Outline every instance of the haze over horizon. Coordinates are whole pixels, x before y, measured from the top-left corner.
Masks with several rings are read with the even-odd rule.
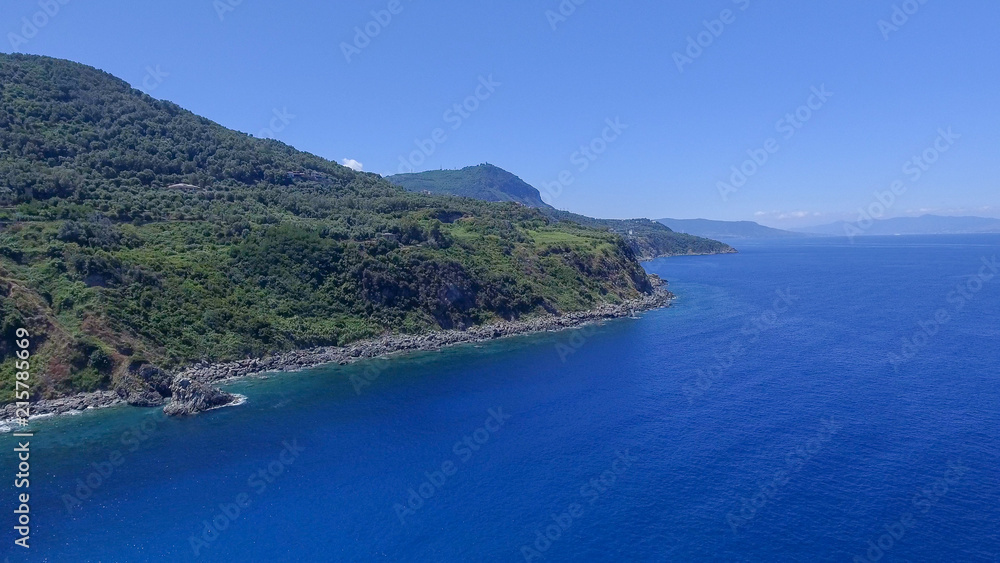
[[[789,2],[766,4],[750,0],[721,0],[705,5],[631,7],[597,2],[557,2],[476,5],[375,0],[344,7],[315,1],[294,10],[251,2],[186,0],[167,5],[138,5],[115,0],[100,4],[54,3],[21,2],[0,14],[1,50],[70,59],[105,70],[156,97],[169,100],[228,127],[278,140],[350,166],[389,176],[411,166],[415,171],[494,163],[540,189],[554,207],[606,218],[659,217],[750,220],[781,229],[855,219],[897,181],[902,188],[886,207],[884,217],[930,214],[1000,217],[996,191],[999,115],[991,110],[999,76],[987,65],[1000,46],[992,25],[1000,15],[1000,6],[981,0],[956,5],[939,2],[859,1],[805,6]],[[324,49],[315,49],[316,37],[326,37]],[[744,184],[732,168],[748,171]],[[593,143],[590,156],[579,148]]]

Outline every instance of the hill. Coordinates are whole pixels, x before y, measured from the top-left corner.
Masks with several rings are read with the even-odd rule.
[[[863,235],[914,235],[959,234],[1000,233],[1000,219],[976,217],[960,217],[926,215],[918,217],[902,217],[877,220],[866,228],[855,223],[839,222],[796,230],[804,233],[840,236]]]
[[[387,180],[411,192],[425,192],[431,194],[461,196],[490,202],[514,202],[531,207],[542,208],[551,208],[542,200],[539,191],[511,173],[487,163],[458,170],[441,170],[388,176]]]
[[[12,398],[14,376],[11,358],[16,328],[29,329],[36,373],[35,396],[47,398],[96,389],[148,389],[147,376],[161,368],[176,369],[201,360],[232,360],[321,345],[339,345],[388,333],[412,333],[588,309],[651,293],[653,287],[628,244],[619,235],[552,219],[536,209],[514,204],[408,193],[376,175],[360,173],[273,140],[261,140],[226,128],[165,101],[153,99],[109,74],[83,65],[42,56],[0,55],[0,401]]]
[[[680,255],[734,253],[735,249],[720,242],[674,232],[669,228],[648,219],[616,220],[608,219],[597,219],[556,209],[544,203],[538,190],[510,172],[489,164],[484,164],[456,170],[445,170],[388,176],[388,180],[412,192],[425,192],[431,194],[446,194],[487,201],[512,201],[526,206],[538,208],[547,216],[559,222],[566,222],[614,233],[624,237],[639,260],[651,260],[658,257]]]
[[[659,222],[675,231],[708,238],[719,239],[766,239],[789,238],[800,238],[807,235],[800,233],[767,227],[751,221],[718,221],[702,219],[660,219]]]
[[[654,220],[646,219],[630,219],[626,220],[606,219],[596,219],[564,211],[553,210],[544,212],[549,216],[559,221],[566,221],[592,228],[605,230],[623,236],[639,260],[646,261],[661,257],[688,255],[735,254],[737,250],[725,243],[698,236],[676,232]]]

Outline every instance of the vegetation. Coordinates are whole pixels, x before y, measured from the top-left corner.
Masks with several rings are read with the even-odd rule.
[[[386,178],[391,182],[413,192],[420,192],[467,197],[484,201],[503,202],[507,201],[519,203],[527,206],[547,209],[551,207],[543,201],[538,190],[511,173],[487,163],[458,170],[440,170],[396,175]]]
[[[616,234],[550,218],[536,209],[515,204],[408,193],[373,174],[359,173],[283,144],[229,130],[169,103],[151,98],[106,73],[78,64],[44,57],[0,55],[0,402],[11,399],[13,332],[20,326],[31,330],[37,395],[46,397],[128,384],[147,363],[173,369],[198,360],[227,360],[316,345],[339,345],[391,331],[416,332],[561,311],[580,310],[650,292],[650,284],[627,242]]]
[[[735,249],[724,243],[714,240],[677,232],[658,222],[647,219],[614,220],[610,219],[596,219],[564,211],[551,210],[546,212],[549,217],[557,221],[571,222],[591,228],[610,231],[623,237],[639,260],[651,260],[658,257],[685,255],[718,254],[736,253]]]
[[[456,170],[441,170],[391,176],[386,179],[412,192],[454,195],[486,201],[509,201],[540,209],[547,217],[558,222],[570,222],[596,229],[613,232],[623,237],[640,260],[650,260],[656,257],[695,254],[714,254],[736,252],[730,246],[717,241],[675,232],[663,224],[646,219],[618,220],[592,218],[564,211],[557,210],[544,202],[538,190],[508,171],[489,164],[484,164]]]

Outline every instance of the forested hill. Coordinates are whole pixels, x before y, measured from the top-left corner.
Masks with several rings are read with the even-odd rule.
[[[389,176],[388,180],[412,192],[453,195],[488,201],[512,201],[531,207],[540,208],[545,215],[557,221],[569,221],[592,228],[609,231],[624,237],[637,256],[643,261],[659,257],[680,255],[734,253],[734,249],[728,245],[714,240],[675,232],[663,224],[647,219],[618,220],[610,219],[598,219],[555,209],[543,201],[538,190],[512,173],[490,164],[484,164],[456,170],[439,170]]]
[[[650,283],[622,236],[550,219],[537,210],[514,204],[408,193],[375,175],[359,173],[283,144],[231,131],[168,102],[153,99],[107,73],[71,62],[42,57],[0,54],[0,383],[0,398],[9,400],[14,379],[10,357],[15,328],[28,327],[39,372],[36,394],[49,397],[84,390],[141,386],[146,365],[175,368],[200,360],[228,360],[317,345],[341,344],[379,334],[467,326],[499,319],[587,309],[652,291]]]
[[[586,227],[605,230],[622,236],[639,259],[644,261],[662,257],[691,255],[731,254],[736,253],[736,249],[725,243],[710,239],[674,231],[659,222],[648,219],[597,219],[560,210],[546,210],[544,214],[558,221],[575,223]]]
[[[398,185],[411,192],[424,192],[434,194],[462,196],[487,201],[501,202],[506,201],[516,202],[530,207],[551,208],[542,199],[538,190],[510,172],[487,163],[458,170],[435,170],[418,173],[400,174],[386,178],[392,183]]]

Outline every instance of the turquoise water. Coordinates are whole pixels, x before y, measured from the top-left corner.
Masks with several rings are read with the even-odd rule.
[[[247,404],[183,420],[166,419],[159,411],[122,408],[38,421],[32,447],[32,549],[9,551],[9,561],[867,561],[1000,561],[1000,346],[1000,277],[991,278],[983,260],[1000,254],[1000,236],[898,237],[740,245],[740,255],[662,259],[646,266],[669,281],[679,299],[674,307],[575,331],[530,336],[396,359],[244,381],[230,388],[249,397]],[[4,488],[3,554],[13,542],[13,487]],[[12,455],[3,453],[0,471],[13,477]],[[13,437],[0,437],[2,451],[11,452]]]

